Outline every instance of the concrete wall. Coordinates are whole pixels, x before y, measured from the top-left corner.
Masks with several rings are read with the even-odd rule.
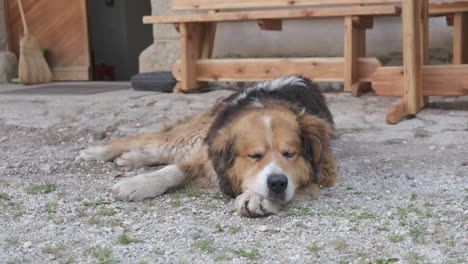
[[[311,56],[317,56],[330,57],[343,55],[343,18],[337,19],[319,19],[288,21],[284,21],[282,32],[266,31],[261,31],[254,22],[224,23],[219,23],[215,44],[214,57],[265,57],[288,56],[292,57]],[[402,42],[401,17],[377,17],[374,22],[374,29],[368,30],[367,39],[367,56],[377,56],[385,65],[401,64],[401,50]],[[179,47],[178,36],[172,25],[155,25],[153,29],[154,43],[140,55],[140,71],[151,71],[170,70],[172,65],[179,57]],[[430,18],[430,39],[431,59],[433,63],[449,61],[451,55],[452,37],[452,28],[447,26],[445,18]],[[153,15],[170,14],[171,1],[166,0],[152,0]]]

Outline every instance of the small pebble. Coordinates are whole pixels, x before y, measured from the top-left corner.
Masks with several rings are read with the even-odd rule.
[[[260,225],[262,226],[259,226],[257,230],[261,232],[264,232],[268,230],[268,226],[264,225]]]
[[[32,246],[32,242],[28,241],[23,244],[23,248],[30,248]]]
[[[201,233],[199,231],[195,230],[191,230],[190,233],[189,232],[191,238],[195,240],[201,237]]]

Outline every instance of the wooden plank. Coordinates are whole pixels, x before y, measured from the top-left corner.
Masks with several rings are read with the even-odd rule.
[[[315,81],[344,81],[344,58],[264,58],[262,59],[220,59],[198,60],[197,65],[197,81],[256,81],[269,80],[277,77],[291,75],[301,75]],[[372,75],[381,65],[379,61],[375,58],[359,58],[359,81],[370,81]],[[181,63],[177,62],[173,68],[173,75],[177,80],[181,80],[182,76],[181,71]]]
[[[404,102],[402,98],[400,98],[388,106],[386,116],[386,122],[389,124],[395,124],[402,120],[404,118],[405,112],[405,106]]]
[[[41,46],[47,50],[46,55],[46,59],[49,65],[52,69],[58,67],[62,68],[69,67],[65,74],[59,73],[53,74],[54,78],[60,78],[56,80],[90,80],[89,70],[91,66],[88,27],[86,0],[67,1],[59,0],[22,0],[23,7],[31,34],[37,39]],[[19,52],[19,41],[23,33],[23,28],[19,13],[17,0],[5,0],[5,9],[9,49],[18,56]],[[78,70],[74,74],[73,70]]]
[[[281,31],[282,29],[282,20],[280,19],[260,19],[256,21],[258,22],[257,23],[262,30],[277,31]]]
[[[409,114],[415,114],[419,111],[423,104],[423,99],[421,89],[421,52],[421,1],[410,1],[402,1],[403,40],[403,56],[404,88],[404,94],[405,110]]]
[[[468,1],[457,1],[455,2],[433,2],[429,3],[429,11],[430,15],[441,15],[460,12],[468,12]]]
[[[229,9],[246,8],[269,7],[288,7],[303,6],[326,5],[340,5],[363,4],[372,4],[395,3],[401,2],[401,0],[336,0],[332,1],[328,0],[172,0],[172,8],[177,10],[204,9]]]
[[[243,11],[199,14],[184,14],[160,16],[143,16],[143,23],[147,24],[162,23],[175,23],[198,22],[210,22],[233,21],[240,21],[264,19],[289,19],[308,18],[329,17],[333,17],[369,15],[373,16],[386,15],[400,15],[400,8],[392,5],[381,5],[379,6],[360,6],[338,7],[311,8],[297,9],[272,10],[252,11]]]
[[[359,47],[359,36],[358,29],[353,21],[356,20],[351,16],[346,16],[344,20],[344,59],[345,63],[344,68],[344,91],[348,92],[352,92],[352,87],[354,83],[358,82],[358,69]]]
[[[179,25],[181,46],[181,67],[180,90],[185,91],[191,89],[195,89],[199,87],[199,83],[197,81],[197,71],[196,63],[200,55],[199,56],[200,47],[199,49],[200,41],[200,24],[196,23],[183,23]]]
[[[468,64],[468,12],[466,13],[454,13],[453,26],[453,64]]]
[[[422,95],[427,96],[451,96],[468,95],[468,64],[462,65],[447,65],[425,66],[422,67]],[[403,67],[398,66],[396,67],[382,67],[377,70],[372,77],[372,87],[379,96],[404,96],[404,76]]]

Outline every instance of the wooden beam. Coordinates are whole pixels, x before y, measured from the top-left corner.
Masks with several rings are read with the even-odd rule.
[[[373,27],[373,20],[374,22],[373,16],[354,16],[353,19],[354,26],[360,29],[372,29]]]
[[[422,96],[451,96],[468,95],[468,64],[462,65],[447,65],[425,66],[422,67]],[[377,70],[372,77],[372,87],[379,96],[404,96],[404,74],[403,67],[398,66],[396,67],[382,67]]]
[[[386,116],[386,122],[389,124],[395,124],[402,120],[404,118],[405,112],[405,106],[404,102],[402,98],[400,98],[388,106]]]
[[[257,23],[262,30],[278,31],[282,31],[282,20],[280,19],[261,19],[257,20]]]
[[[433,2],[429,3],[429,11],[430,15],[440,15],[453,13],[464,12],[468,12],[468,1],[458,1],[454,2]]]
[[[371,16],[388,15],[400,15],[400,8],[392,5],[380,5],[378,6],[360,6],[338,7],[311,8],[297,9],[270,10],[254,11],[247,11],[225,12],[216,13],[194,14],[186,14],[159,16],[143,16],[143,24],[166,23],[178,23],[201,22],[242,21],[264,19],[290,19],[307,18],[330,17],[355,16],[367,15]]]
[[[200,28],[200,24],[196,23],[181,23],[179,27],[180,32],[181,52],[181,67],[180,90],[185,91],[190,89],[194,89],[199,88],[200,85],[197,81],[197,71],[196,63],[200,55],[199,53],[200,51],[200,36],[201,32]]]
[[[454,13],[453,26],[453,64],[468,64],[468,12],[464,13]]]
[[[267,59],[220,59],[198,60],[196,69],[197,75],[196,81],[256,81],[269,80],[277,77],[291,75],[301,75],[315,81],[344,81],[344,58],[269,58]],[[359,72],[358,77],[359,81],[370,81],[372,75],[381,65],[379,61],[375,58],[359,58]],[[173,75],[177,80],[181,80],[182,76],[181,71],[181,63],[177,62],[173,68]]]
[[[175,9],[187,10],[192,9],[228,9],[245,8],[268,7],[287,7],[302,6],[325,5],[369,4],[396,3],[402,2],[399,0],[334,0],[331,4],[331,0],[221,0],[172,0],[172,8]]]
[[[421,70],[422,62],[421,58],[422,54],[421,35],[421,19],[422,21],[421,12],[421,1],[406,0],[402,2],[403,37],[403,56],[404,88],[404,94],[403,94],[405,106],[405,110],[409,114],[415,114],[420,110],[423,105],[423,101],[421,85]]]

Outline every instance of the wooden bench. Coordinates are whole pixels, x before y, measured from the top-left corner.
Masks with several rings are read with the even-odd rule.
[[[428,0],[172,0],[172,9],[177,10],[190,10],[205,11],[205,13],[168,15],[169,16],[147,16],[143,18],[145,24],[158,23],[174,24],[180,33],[181,51],[181,59],[173,66],[173,74],[179,82],[174,90],[175,92],[186,91],[204,86],[206,81],[255,81],[266,80],[285,75],[302,75],[316,81],[344,81],[344,90],[358,96],[370,80],[378,95],[402,97],[387,109],[387,122],[395,123],[402,119],[405,114],[416,114],[428,101],[428,95],[453,93],[446,91],[440,91],[441,83],[445,80],[455,84],[456,94],[465,93],[468,82],[465,73],[468,69],[467,65],[433,66],[424,66],[428,61],[428,15],[440,15],[455,14],[453,20],[456,42],[458,53],[454,52],[454,61],[465,57],[462,47],[466,41],[465,27],[466,21],[465,14],[459,15],[463,7],[442,3],[429,6]],[[323,17],[344,17],[344,58],[319,58],[213,59],[212,54],[217,22],[255,20],[262,30],[281,30],[283,19],[310,19]],[[382,67],[378,59],[365,57],[365,30],[373,27],[373,16],[396,16],[401,14],[402,19],[403,35],[403,67]],[[429,83],[437,83],[437,93],[432,92],[430,86],[422,87]],[[234,9],[248,9],[245,11],[231,11]]]
[[[173,74],[180,82],[176,87],[176,92],[199,88],[205,85],[205,81],[255,81],[266,80],[285,75],[302,75],[316,81],[343,81],[345,91],[351,91],[356,95],[360,94],[361,88],[369,87],[371,76],[381,65],[377,58],[365,58],[365,30],[373,27],[373,16],[395,16],[400,14],[400,7],[388,3],[397,3],[401,1],[389,0],[371,0],[367,1],[359,0],[275,0],[271,1],[261,0],[172,0],[172,6],[173,10],[202,10],[206,13],[186,14],[179,14],[163,16],[147,16],[143,18],[144,23],[166,23],[174,24],[179,31],[181,44],[181,60],[174,65]],[[282,21],[288,19],[308,19],[326,17],[344,17],[345,41],[343,58],[283,58],[251,59],[211,59],[217,22],[256,21],[262,30],[282,30]],[[232,11],[232,9],[248,9],[244,11]],[[268,10],[257,10],[268,8]]]
[[[448,25],[453,27],[453,65],[421,66],[421,92],[419,96],[425,100],[420,107],[424,106],[428,96],[455,96],[468,95],[468,1],[458,1],[454,2],[435,2],[429,4],[429,16],[446,16]],[[402,97],[389,106],[387,111],[386,118],[387,123],[394,124],[399,122],[405,115],[409,113],[404,100],[406,93],[405,84],[404,67],[398,66],[396,67],[381,67],[372,75],[372,87],[378,95],[383,96]],[[417,113],[413,111],[412,114]]]

